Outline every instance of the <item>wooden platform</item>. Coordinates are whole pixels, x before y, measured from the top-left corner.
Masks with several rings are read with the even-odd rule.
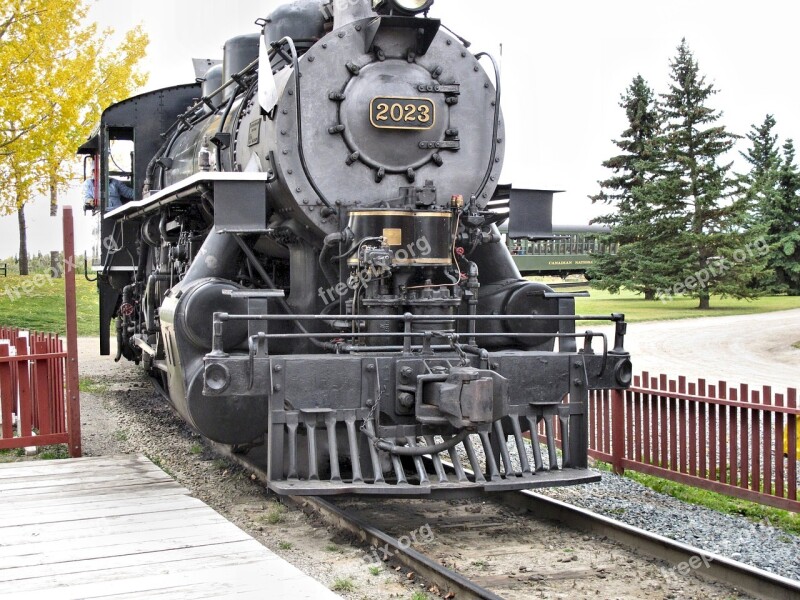
[[[0,598],[61,600],[92,598],[181,600],[235,598],[327,600],[340,597],[290,565],[196,498],[143,456],[118,457],[13,463],[0,465]]]

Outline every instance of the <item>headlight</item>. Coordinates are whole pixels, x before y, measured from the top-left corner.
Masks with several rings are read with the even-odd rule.
[[[385,11],[386,8],[407,15],[415,15],[427,11],[432,5],[435,0],[380,0],[375,3],[376,8],[383,6]]]
[[[402,10],[414,13],[421,12],[429,8],[432,4],[434,0],[394,0],[394,3]]]

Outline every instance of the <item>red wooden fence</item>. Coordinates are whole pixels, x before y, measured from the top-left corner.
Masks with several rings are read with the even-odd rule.
[[[713,385],[702,379],[695,383],[687,383],[686,378],[670,379],[664,375],[656,377],[645,373],[634,378],[634,385],[625,392],[594,392],[590,397],[589,455],[610,462],[619,475],[629,469],[724,494],[798,512],[800,508],[797,495],[798,441],[798,420],[797,389],[790,389],[783,393],[774,393],[768,385],[755,390],[746,385],[730,386],[723,381]]]
[[[40,446],[52,444],[69,443],[66,420],[66,411],[64,377],[66,353],[58,336],[33,332],[28,333],[13,329],[0,327],[0,414],[2,418],[2,432],[0,436],[0,449],[19,448],[27,446]],[[16,356],[12,356],[11,348],[15,349]],[[1,341],[8,340],[8,344]]]
[[[65,266],[64,273],[66,303],[67,347],[65,352],[63,341],[56,335],[33,332],[24,333],[17,329],[0,326],[0,449],[8,449],[66,443],[72,457],[81,456],[79,396],[78,385],[77,334],[74,261],[74,235],[72,209],[66,206],[63,217]]]

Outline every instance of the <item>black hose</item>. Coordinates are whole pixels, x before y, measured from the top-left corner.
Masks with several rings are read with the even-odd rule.
[[[496,97],[495,102],[495,110],[493,126],[493,130],[492,147],[488,167],[484,177],[479,187],[473,196],[477,199],[480,198],[491,176],[492,170],[494,169],[497,152],[498,138],[501,105],[501,85],[499,65],[493,56],[487,53],[480,53],[476,55],[476,59],[480,60],[484,56],[488,57],[492,62],[495,74]]]
[[[412,446],[397,446],[393,442],[382,439],[375,440],[375,447],[380,450],[399,456],[414,456],[433,455],[450,449],[464,441],[469,434],[469,430],[463,429],[460,432],[448,440],[436,445]]]

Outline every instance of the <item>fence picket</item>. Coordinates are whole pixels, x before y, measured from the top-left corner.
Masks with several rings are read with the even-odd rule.
[[[8,439],[13,437],[14,398],[11,373],[11,362],[0,362],[0,418],[2,421],[2,438]],[[4,358],[10,356],[10,346],[6,344],[0,344],[0,358]]]
[[[27,360],[20,360],[17,364],[19,404],[20,433],[21,437],[28,437],[32,435],[32,423],[33,407],[31,391],[30,368]],[[18,337],[16,342],[17,356],[26,356],[29,354],[28,341],[26,337]]]
[[[798,417],[796,413],[787,415],[787,435],[788,473],[787,481],[788,489],[788,496],[790,500],[797,501],[797,462],[798,430],[797,425]],[[787,407],[797,409],[797,389],[789,389],[787,393]]]

